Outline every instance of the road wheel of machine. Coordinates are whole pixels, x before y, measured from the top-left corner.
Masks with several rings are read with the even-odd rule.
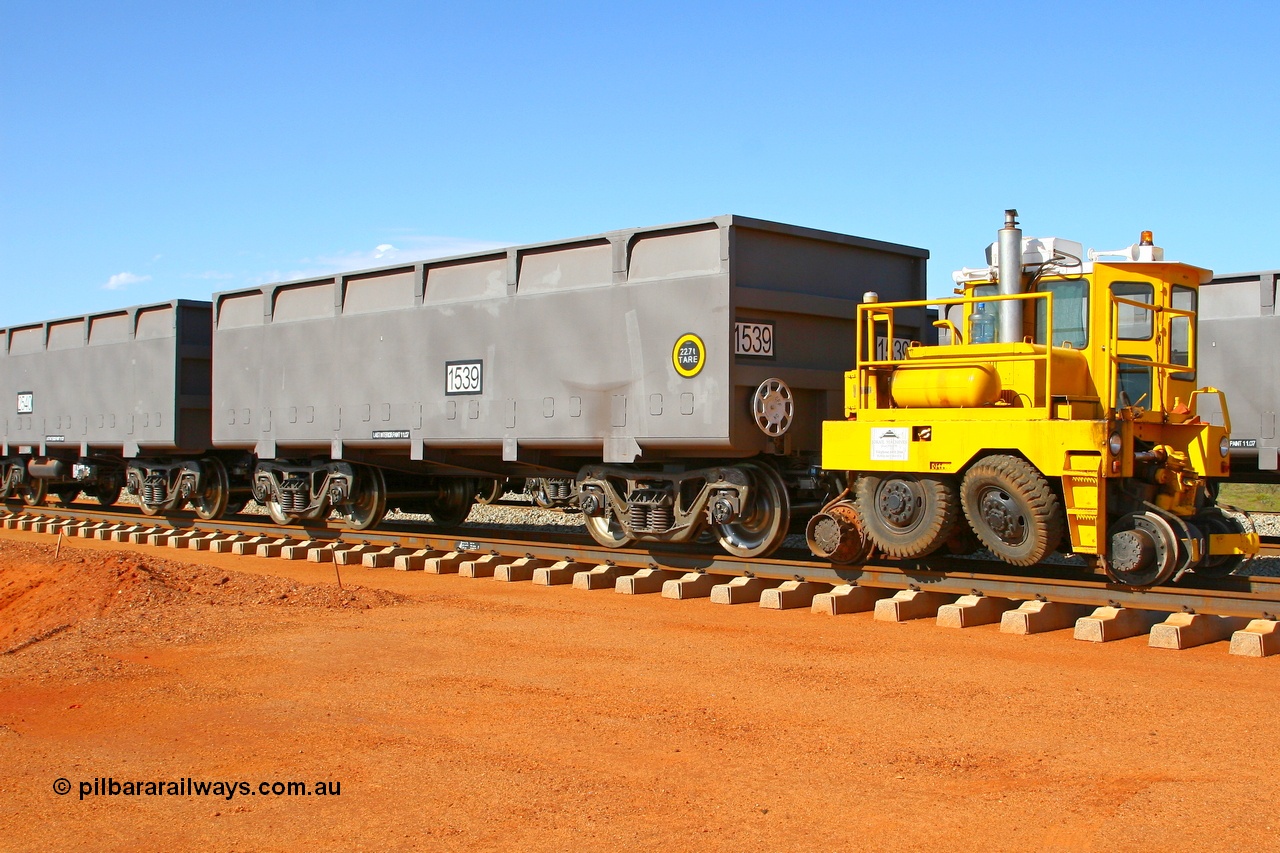
[[[356,475],[350,500],[350,508],[347,514],[347,525],[353,529],[362,530],[371,528],[380,522],[386,513],[387,499],[387,486],[381,469],[370,466],[359,466],[356,470]]]
[[[1191,520],[1194,524],[1202,529],[1207,537],[1214,534],[1240,534],[1245,532],[1244,526],[1236,519],[1214,508]],[[1196,575],[1211,578],[1223,578],[1233,573],[1244,561],[1244,555],[1211,555],[1205,557],[1193,570]]]
[[[202,488],[200,492],[192,498],[191,505],[199,517],[206,520],[220,518],[226,511],[230,497],[229,479],[224,465],[219,459],[211,457],[200,460]]]
[[[1061,502],[1044,476],[1026,460],[1007,455],[985,457],[968,470],[964,478],[961,489],[964,514],[982,544],[1000,559],[1015,566],[1029,566],[1040,562],[1060,544],[1065,526]]]
[[[82,489],[78,484],[64,484],[50,487],[48,488],[49,493],[57,497],[61,504],[65,506],[71,505],[81,493]]]
[[[1113,580],[1129,586],[1144,587],[1155,585],[1168,580],[1177,569],[1179,552],[1177,536],[1168,521],[1155,512],[1129,512],[1112,525],[1106,557],[1106,572]]]
[[[955,484],[948,478],[895,473],[891,474],[865,474],[859,477],[855,490],[855,504],[864,530],[875,545],[887,556],[902,559],[920,558],[933,553],[955,534],[959,513]]]
[[[436,493],[425,503],[425,512],[431,516],[433,524],[446,527],[454,527],[462,524],[468,518],[475,501],[476,490],[474,480],[465,478],[449,478],[442,481]]]
[[[743,507],[738,520],[714,526],[717,540],[722,548],[732,555],[743,557],[767,556],[778,548],[790,531],[790,502],[786,486],[780,474],[773,467],[749,462],[735,466],[747,472],[750,478],[751,492],[748,506]]]
[[[634,544],[635,538],[628,535],[623,527],[613,516],[611,508],[604,516],[584,516],[584,523],[588,531],[595,541],[606,548],[622,548]]]

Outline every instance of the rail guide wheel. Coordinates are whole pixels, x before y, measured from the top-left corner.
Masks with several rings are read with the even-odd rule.
[[[839,565],[850,565],[864,563],[874,551],[874,545],[863,530],[854,506],[847,502],[841,502],[828,507],[811,518],[806,528],[806,541],[812,553]]]
[[[1215,507],[1191,520],[1202,529],[1207,537],[1214,534],[1240,534],[1246,532],[1243,524],[1237,519],[1227,515]],[[1206,555],[1193,570],[1195,574],[1203,577],[1218,578],[1227,577],[1243,564],[1245,557],[1239,553],[1232,555]]]
[[[962,482],[961,495],[964,514],[981,543],[1001,560],[1017,566],[1031,566],[1042,560],[1060,545],[1065,529],[1065,519],[1060,500],[1045,477],[1025,459],[1008,455],[993,455],[980,460],[969,469]]]
[[[863,529],[870,540],[888,557],[902,559],[914,559],[929,555],[945,544],[955,533],[959,516],[957,489],[951,478],[903,473],[868,473],[859,476],[855,489],[855,506]]]
[[[1145,511],[1127,513],[1113,525],[1105,561],[1107,574],[1115,581],[1129,586],[1144,587],[1159,584],[1172,577],[1178,566],[1179,548],[1176,534],[1169,522],[1157,513]]]

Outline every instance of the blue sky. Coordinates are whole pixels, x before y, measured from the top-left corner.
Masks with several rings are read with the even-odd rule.
[[[0,326],[34,321],[402,260],[734,213],[929,248],[931,294],[949,292],[951,269],[978,264],[1007,207],[1019,208],[1027,234],[1064,236],[1098,248],[1123,247],[1151,228],[1169,256],[1225,272],[1280,267],[1280,6],[1270,3],[698,3],[176,3],[0,2]]]

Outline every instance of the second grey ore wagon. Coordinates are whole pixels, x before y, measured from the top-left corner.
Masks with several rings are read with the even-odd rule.
[[[578,500],[590,533],[603,545],[619,547],[637,540],[684,542],[709,529],[728,552],[745,556],[767,553],[840,487],[818,469],[821,421],[841,416],[844,372],[853,365],[855,307],[866,290],[894,300],[925,299],[926,250],[737,216],[725,216],[226,292],[214,296],[213,444],[254,453],[253,493],[279,523],[321,518],[336,508],[358,529],[378,523],[388,505],[429,514],[441,524],[461,521],[484,483],[508,477],[551,478]],[[905,328],[913,338],[930,332],[923,310]]]

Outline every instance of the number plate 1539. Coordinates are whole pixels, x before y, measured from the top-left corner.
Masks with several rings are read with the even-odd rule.
[[[774,353],[774,327],[773,323],[745,322],[735,322],[735,354],[739,355],[763,357],[772,357]]]
[[[483,393],[483,361],[473,361],[446,362],[446,395],[456,395],[479,394]]]

